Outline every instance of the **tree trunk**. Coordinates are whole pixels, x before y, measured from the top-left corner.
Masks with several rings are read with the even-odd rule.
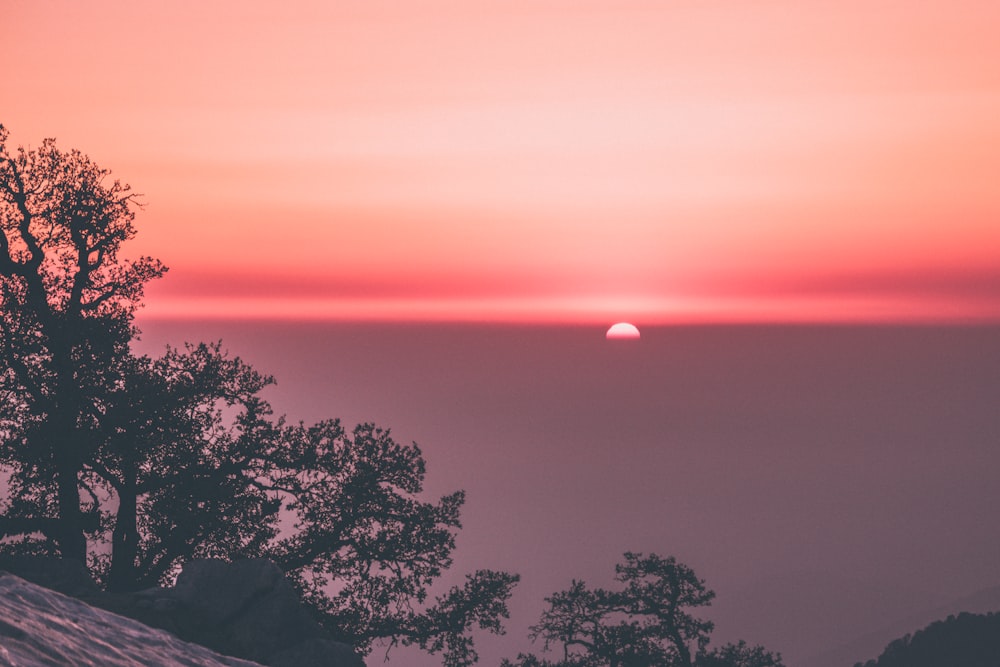
[[[78,470],[74,456],[60,456],[57,460],[57,487],[60,527],[57,541],[63,558],[77,561],[87,566],[87,545],[84,530],[84,520],[80,505]]]
[[[53,453],[57,487],[59,520],[61,525],[58,541],[61,556],[87,565],[87,546],[85,532],[85,521],[80,505],[79,477],[82,467],[84,442],[77,427],[82,405],[72,352],[73,348],[72,342],[64,326],[49,313],[42,320],[52,354],[52,364],[56,377],[54,401],[52,407],[49,444]],[[35,300],[43,299],[36,292]]]
[[[138,553],[137,510],[137,496],[134,485],[128,484],[118,491],[119,503],[112,538],[112,557],[109,575],[109,589],[113,592],[131,592],[138,588],[136,573],[136,561]]]
[[[685,667],[689,667],[693,664],[690,650],[683,638],[680,635],[676,628],[673,629],[673,641],[678,651],[680,664]]]

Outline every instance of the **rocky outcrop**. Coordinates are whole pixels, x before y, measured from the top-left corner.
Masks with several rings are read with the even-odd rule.
[[[268,666],[273,667],[300,667],[304,665],[341,665],[360,666],[364,664],[349,645],[325,639],[311,639],[280,651],[268,658]]]
[[[363,663],[350,647],[328,640],[325,632],[300,603],[297,593],[275,564],[264,558],[229,563],[218,560],[196,560],[186,564],[172,589],[155,589],[137,594],[136,598],[166,611],[178,629],[179,633],[218,651],[271,665],[275,656],[295,650],[306,642],[310,648],[296,664],[338,667],[364,667]],[[307,654],[312,656],[311,660],[304,659]]]
[[[297,593],[277,566],[265,559],[244,560],[231,563],[218,560],[196,560],[185,565],[173,588],[155,588],[123,595],[100,592],[82,567],[54,559],[27,559],[22,562],[0,561],[0,566],[38,582],[77,597],[90,604],[169,632],[186,641],[196,643],[219,653],[277,667],[364,667],[364,663],[350,646],[329,640],[325,632],[300,603]]]
[[[260,667],[255,663],[218,654],[204,647],[183,641],[166,632],[92,606],[7,573],[0,573],[0,667],[47,667],[77,665],[101,665],[105,667],[175,667],[179,665],[194,667]]]

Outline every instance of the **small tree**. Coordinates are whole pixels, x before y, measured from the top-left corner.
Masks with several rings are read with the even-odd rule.
[[[734,644],[730,643],[715,649],[700,658],[698,662],[699,667],[782,667],[780,654],[775,654],[768,651],[761,646],[750,646],[745,641],[741,640]]]
[[[624,562],[616,566],[616,581],[622,586],[617,590],[589,589],[584,582],[574,580],[570,588],[545,599],[549,605],[536,625],[531,628],[532,641],[542,639],[545,652],[559,646],[563,656],[555,662],[522,653],[515,661],[504,660],[505,667],[781,667],[780,656],[768,653],[761,647],[750,648],[743,642],[711,651],[707,651],[713,624],[696,616],[695,611],[710,604],[715,595],[690,568],[674,559],[628,552],[624,556]]]

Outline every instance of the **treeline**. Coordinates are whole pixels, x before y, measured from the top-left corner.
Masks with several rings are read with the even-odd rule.
[[[1000,667],[1000,613],[975,614],[962,613],[957,616],[949,616],[946,620],[933,622],[923,629],[891,642],[877,659],[856,663],[854,667]]]

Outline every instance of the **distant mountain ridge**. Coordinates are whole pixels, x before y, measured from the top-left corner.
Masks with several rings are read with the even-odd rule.
[[[915,612],[899,619],[888,622],[880,628],[835,647],[817,654],[801,663],[800,667],[851,667],[857,663],[875,659],[884,651],[889,644],[908,634],[912,634],[935,622],[963,613],[982,614],[992,612],[1000,612],[1000,585],[996,585],[958,599],[947,604]]]
[[[855,665],[855,667],[939,667],[956,665],[962,667],[997,667],[1000,663],[1000,613],[975,614],[965,612],[934,622],[922,629],[891,642],[877,659]]]

